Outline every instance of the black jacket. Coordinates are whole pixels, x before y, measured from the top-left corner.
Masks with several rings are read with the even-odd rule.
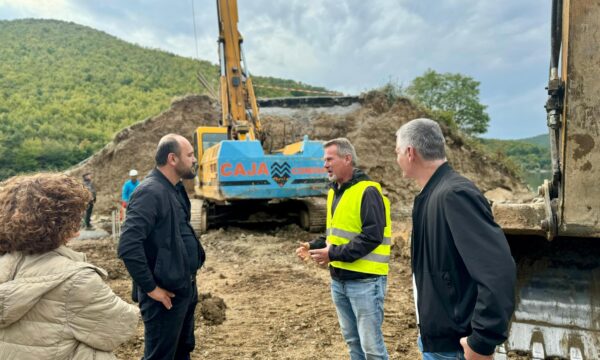
[[[198,256],[199,268],[205,260],[205,253],[200,243],[198,243],[198,254],[188,254],[181,236],[177,208],[177,195],[182,196],[187,205],[188,221],[190,212],[190,203],[183,186],[173,186],[165,176],[155,168],[140,184],[133,192],[128,205],[126,218],[122,230],[118,250],[118,255],[124,262],[127,269],[135,283],[146,293],[152,291],[157,286],[173,292],[188,287],[194,274],[190,272],[189,262],[190,256]]]
[[[425,352],[440,352],[462,350],[459,341],[461,337],[468,336],[469,346],[476,352],[486,355],[492,354],[496,346],[506,340],[509,322],[514,308],[516,270],[507,241],[502,230],[494,221],[489,203],[473,183],[457,173],[446,163],[438,168],[419,195],[415,198],[413,210],[412,255],[412,268],[415,277],[420,334]]]
[[[381,195],[375,187],[367,187],[363,195],[361,207],[362,232],[350,242],[344,245],[336,246],[331,246],[328,254],[331,261],[335,261],[352,262],[370,253],[383,242],[383,234],[386,223],[384,203]],[[352,186],[361,181],[370,181],[370,179],[365,173],[358,169],[354,169],[352,179],[338,187],[336,182],[330,184],[334,191],[334,198],[332,206],[332,214],[334,213],[338,203],[345,191]],[[337,268],[329,266],[331,277],[337,280],[349,280],[380,276],[380,275],[363,273]],[[326,236],[322,235],[310,243],[310,249],[324,248],[326,245]]]

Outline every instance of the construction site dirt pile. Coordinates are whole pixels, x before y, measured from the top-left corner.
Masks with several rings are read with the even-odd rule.
[[[303,135],[308,135],[311,139],[326,140],[338,137],[346,137],[354,144],[357,154],[359,167],[375,180],[381,183],[384,191],[390,199],[394,212],[401,215],[407,212],[418,189],[412,180],[402,178],[402,174],[396,163],[395,147],[396,143],[396,132],[399,127],[410,120],[428,116],[428,112],[420,108],[407,99],[401,98],[391,101],[382,92],[372,91],[362,96],[361,106],[351,112],[340,115],[336,113],[307,108],[305,112],[294,112],[293,116],[277,115],[263,115],[262,119],[268,140],[266,144],[269,148],[276,149],[292,142],[301,140]],[[450,164],[458,171],[476,183],[483,193],[501,188],[510,193],[509,200],[520,201],[530,197],[529,190],[505,164],[490,157],[474,147],[457,131],[441,124],[446,140],[447,156]]]
[[[141,179],[154,167],[154,157],[157,144],[161,137],[170,133],[182,134],[192,140],[192,135],[197,126],[208,125],[217,125],[219,110],[216,103],[206,96],[189,95],[185,97],[175,99],[172,103],[170,108],[154,117],[146,119],[120,131],[108,145],[69,171],[71,174],[79,176],[87,172],[91,172],[94,178],[94,182],[97,192],[97,201],[95,205],[95,213],[106,215],[120,206],[121,192],[121,187],[128,178],[129,169],[137,169]]]
[[[302,139],[304,135],[316,140],[327,140],[338,137],[347,137],[355,144],[360,167],[375,180],[380,182],[391,201],[394,214],[406,214],[412,203],[412,199],[418,190],[412,181],[403,178],[395,162],[395,132],[403,124],[412,119],[427,116],[427,112],[402,98],[390,102],[382,92],[372,91],[362,96],[361,104],[350,111],[340,112],[309,108],[294,112],[293,116],[283,114],[275,115],[262,115],[261,119],[266,137],[264,147],[272,150]],[[129,169],[136,168],[142,177],[153,168],[156,145],[161,137],[169,133],[178,133],[191,139],[195,128],[199,126],[216,126],[220,116],[218,104],[206,96],[190,95],[173,101],[170,108],[158,115],[135,124],[119,132],[112,141],[97,153],[74,168],[70,172],[77,175],[92,171],[98,194],[96,208],[96,214],[107,214],[119,206],[121,185],[126,181]],[[522,197],[529,192],[524,184],[502,163],[490,158],[472,146],[459,133],[442,125],[446,137],[449,162],[453,167],[476,183],[483,192],[498,189],[508,190],[514,197]]]

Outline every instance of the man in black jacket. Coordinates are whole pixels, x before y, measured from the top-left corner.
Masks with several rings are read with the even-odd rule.
[[[405,124],[398,130],[396,148],[397,162],[405,177],[414,179],[422,190],[415,198],[413,207],[412,262],[415,298],[420,336],[419,343],[424,359],[437,359],[441,356],[463,357],[468,360],[491,359],[496,346],[506,340],[509,322],[514,308],[516,270],[507,241],[502,230],[494,221],[489,203],[473,183],[454,171],[446,161],[443,132],[435,121],[427,119],[416,119]]]
[[[327,233],[310,243],[305,243],[295,251],[303,259],[310,257],[322,266],[329,265],[331,277],[331,292],[343,336],[348,346],[351,360],[386,360],[388,356],[382,333],[383,309],[389,264],[391,233],[391,223],[389,201],[381,192],[381,186],[355,167],[356,163],[356,153],[351,143],[346,138],[338,138],[325,143],[325,164],[331,183],[327,204]]]
[[[156,167],[140,184],[131,196],[117,254],[123,261],[134,282],[133,296],[137,295],[145,327],[145,340],[144,359],[179,360],[189,359],[189,354],[195,347],[194,328],[194,313],[198,298],[195,278],[198,270],[205,261],[205,253],[190,224],[190,201],[180,179],[194,179],[195,158],[193,148],[189,141],[180,135],[170,134],[163,137],[158,145],[155,157]]]

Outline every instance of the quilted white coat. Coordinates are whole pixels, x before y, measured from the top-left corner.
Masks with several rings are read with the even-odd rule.
[[[73,359],[77,360],[90,359],[101,360],[116,359],[111,351],[135,334],[139,317],[139,311],[137,307],[127,303],[114,294],[101,277],[107,276],[104,270],[85,262],[85,255],[63,246],[53,251],[39,255],[25,255],[19,252],[0,255],[0,360],[52,360]]]

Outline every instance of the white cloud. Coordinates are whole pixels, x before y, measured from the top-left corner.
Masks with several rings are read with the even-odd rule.
[[[544,119],[543,107],[537,102],[545,95],[538,95],[534,89],[545,81],[548,58],[549,6],[546,0],[509,0],[503,1],[457,0],[336,0],[253,0],[238,2],[239,26],[245,40],[245,50],[250,71],[254,74],[289,78],[346,92],[358,92],[382,85],[391,79],[405,84],[428,68],[443,72],[458,72],[472,76],[481,81],[482,99],[489,100],[489,112],[492,116],[491,135],[499,134],[497,122],[515,118]],[[190,0],[175,2],[147,0],[45,0],[0,0],[0,18],[52,18],[71,21],[98,29],[142,46],[161,49],[188,57],[197,57],[192,23],[191,2],[195,5],[199,57],[217,63],[217,20],[214,0]],[[539,130],[532,124],[531,132]]]

